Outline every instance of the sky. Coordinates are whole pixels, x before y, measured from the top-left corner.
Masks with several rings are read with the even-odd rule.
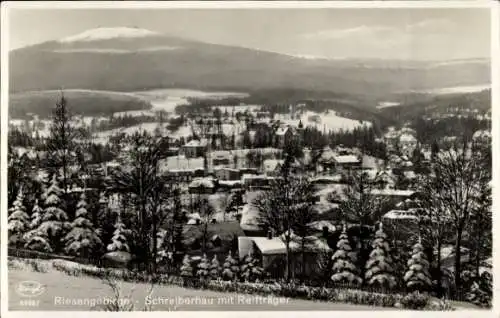
[[[10,50],[50,40],[56,40],[98,27],[136,27],[167,34],[212,43],[239,46],[299,56],[328,58],[440,60],[483,58],[490,58],[490,14],[488,9],[412,8],[386,8],[354,9],[340,8],[318,9],[129,9],[29,9],[11,8],[9,14],[9,38]]]

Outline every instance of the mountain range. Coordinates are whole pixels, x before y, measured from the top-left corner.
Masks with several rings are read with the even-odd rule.
[[[429,62],[424,61],[360,60],[318,58],[295,56],[247,48],[207,43],[175,37],[142,29],[121,27],[92,29],[77,35],[54,41],[50,41],[10,51],[10,92],[17,92],[62,89],[77,89],[123,91],[136,91],[160,88],[188,88],[206,90],[228,90],[249,92],[266,89],[297,89],[355,95],[378,99],[403,93],[459,86],[484,85],[490,83],[490,61],[486,59]]]

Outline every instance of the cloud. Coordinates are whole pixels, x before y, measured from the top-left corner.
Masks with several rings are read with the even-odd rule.
[[[408,30],[413,31],[420,30],[418,31],[429,30],[434,30],[432,31],[441,30],[447,30],[452,29],[456,26],[450,20],[442,19],[428,19],[430,20],[425,20],[415,23],[407,25],[406,28]]]
[[[329,40],[352,39],[362,38],[368,41],[372,41],[372,40],[392,43],[400,41],[397,39],[405,39],[412,36],[416,33],[420,35],[426,35],[422,32],[436,32],[447,31],[454,28],[453,23],[445,19],[431,19],[427,20],[424,20],[401,27],[399,26],[375,25],[372,26],[362,25],[356,27],[340,29],[328,29],[302,34],[301,37],[306,39],[321,40]]]
[[[334,39],[340,39],[352,37],[367,36],[373,34],[389,32],[393,31],[393,28],[384,26],[370,26],[362,25],[353,28],[343,29],[331,29],[316,31],[317,32],[306,33],[302,35],[303,38],[312,39],[319,39],[323,40]]]

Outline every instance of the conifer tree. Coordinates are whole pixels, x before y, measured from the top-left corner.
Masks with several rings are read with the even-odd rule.
[[[337,245],[337,249],[332,258],[332,270],[333,274],[331,277],[332,281],[336,283],[340,283],[356,285],[361,285],[362,280],[357,274],[357,269],[355,265],[356,259],[349,242],[345,224]]]
[[[44,196],[45,200],[44,204],[45,208],[42,216],[40,225],[28,234],[25,246],[27,248],[45,252],[56,252],[63,247],[62,240],[64,233],[69,227],[68,218],[65,211],[61,207],[62,203],[60,197],[62,192],[58,185],[57,176],[54,173],[51,183]]]
[[[200,262],[199,264],[198,262],[196,276],[201,279],[205,279],[209,278],[209,263],[206,254],[204,254]]]
[[[64,239],[66,243],[65,252],[71,255],[88,257],[90,256],[94,248],[98,246],[102,243],[90,219],[90,216],[87,210],[87,205],[85,193],[83,192],[77,205],[75,219],[71,224],[71,229]]]
[[[408,288],[421,291],[427,291],[431,287],[432,283],[429,272],[429,263],[425,254],[424,249],[422,245],[420,240],[414,245],[411,257],[408,261],[408,270],[404,276],[404,280]]]
[[[210,278],[215,280],[219,278],[221,274],[221,270],[219,262],[215,254],[214,257],[211,262],[210,265]]]
[[[127,236],[128,236],[130,231],[126,229],[125,225],[121,220],[120,214],[118,216],[115,225],[115,230],[111,239],[111,243],[107,247],[108,252],[115,252],[119,251],[124,252],[130,252],[130,248],[129,248]]]
[[[493,292],[492,275],[485,271],[478,277],[475,280],[472,284],[470,290],[466,296],[468,301],[472,302],[478,306],[485,308],[491,308],[492,304]]]
[[[258,264],[258,260],[254,257],[252,253],[249,253],[244,259],[241,268],[241,276],[245,281],[249,281],[252,282],[258,279],[262,278],[263,270]]]
[[[375,234],[375,238],[372,244],[373,249],[369,256],[369,259],[366,264],[365,280],[368,285],[388,289],[393,288],[396,284],[396,280],[393,273],[393,263],[390,254],[390,249],[389,244],[387,241],[387,237],[382,228],[382,223],[380,223],[379,229]]]
[[[222,276],[223,280],[234,280],[238,278],[239,270],[238,261],[233,258],[231,254],[232,253],[229,253],[223,265]]]
[[[183,261],[182,265],[180,269],[181,273],[180,275],[183,277],[192,277],[193,275],[193,269],[191,263],[191,258],[187,255],[185,255]]]
[[[43,211],[41,207],[39,205],[38,199],[36,199],[32,210],[31,218],[29,226],[30,229],[36,229],[40,225],[42,221]]]
[[[23,237],[29,228],[29,217],[25,210],[24,203],[23,205],[24,196],[21,188],[18,193],[16,199],[13,204],[13,207],[10,212],[8,219],[9,244],[17,245],[23,243]]]

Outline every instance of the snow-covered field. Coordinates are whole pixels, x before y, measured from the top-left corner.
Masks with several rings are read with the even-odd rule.
[[[260,105],[240,105],[238,106],[220,106],[212,107],[213,109],[217,108],[223,113],[227,111],[230,115],[233,111],[236,112],[244,112],[248,110],[250,112],[258,111],[260,110],[262,106]]]
[[[119,133],[124,133],[127,135],[133,135],[135,132],[146,131],[149,133],[153,133],[157,127],[160,127],[158,123],[154,122],[152,123],[144,123],[137,125],[124,128],[118,128],[110,130],[99,132],[94,135],[94,142],[101,143],[106,143],[110,137]]]
[[[376,107],[377,109],[381,109],[385,108],[392,107],[400,106],[402,104],[398,102],[383,101],[385,102],[379,102],[377,106]]]
[[[360,127],[364,125],[371,126],[371,122],[365,121],[360,121],[338,116],[336,114],[334,111],[329,111],[326,113],[319,113],[308,111],[307,110],[300,118],[304,127],[310,126],[322,131],[337,131],[341,129],[346,130],[351,130],[355,128]],[[279,119],[287,124],[297,127],[299,123],[299,119],[290,119],[289,115],[284,115],[283,114],[275,116],[275,119]]]
[[[470,93],[479,92],[491,88],[491,84],[485,84],[483,85],[461,86],[442,88],[422,91],[422,93],[434,94],[439,95],[451,94],[462,93]]]
[[[146,99],[153,105],[153,110],[162,110],[168,112],[174,112],[176,106],[189,104],[188,98],[201,98],[218,99],[230,97],[245,97],[249,95],[247,93],[229,92],[208,92],[186,89],[155,89],[155,90],[131,92],[136,96]]]
[[[114,118],[115,117],[130,116],[134,117],[143,116],[154,116],[156,115],[154,111],[144,110],[132,110],[134,111],[129,111],[117,112],[113,113]]]

